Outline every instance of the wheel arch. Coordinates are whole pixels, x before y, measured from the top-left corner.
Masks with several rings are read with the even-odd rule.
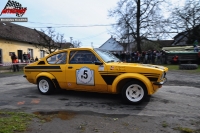
[[[41,77],[45,77],[50,79],[52,82],[52,79],[56,79],[55,78],[52,74],[44,72],[40,73],[36,76],[35,80],[36,78],[36,83],[37,83],[39,78]]]
[[[148,78],[143,75],[136,73],[125,73],[127,74],[123,74],[117,77],[114,81],[112,85],[112,92],[120,93],[124,85],[129,82],[134,80],[135,81],[141,82],[141,83],[145,85],[146,88],[149,95],[152,94],[153,94],[154,90],[153,92],[153,88],[152,84]]]
[[[44,72],[41,73],[36,76],[36,83],[38,83],[39,78],[44,77],[49,78],[47,79],[51,79],[50,80],[53,84],[55,88],[59,89],[60,87],[55,77],[55,76],[52,75],[52,74]]]

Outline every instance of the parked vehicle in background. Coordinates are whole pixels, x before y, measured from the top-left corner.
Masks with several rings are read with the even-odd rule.
[[[188,51],[165,51],[166,58],[164,59],[166,59],[166,63],[168,64],[172,64],[170,63],[175,62],[173,60],[175,56],[179,56],[178,57],[177,63],[181,64],[182,63],[190,63],[188,64],[194,63],[198,63],[200,58],[198,55],[198,52]]]
[[[173,60],[175,56],[178,56],[178,64],[184,63],[188,63],[189,64],[194,63],[199,64],[200,62],[200,51],[198,52],[194,51],[194,50],[193,46],[180,46],[178,47],[163,47],[162,49],[165,53],[165,61],[163,61],[167,64],[170,64],[174,62],[174,60]]]

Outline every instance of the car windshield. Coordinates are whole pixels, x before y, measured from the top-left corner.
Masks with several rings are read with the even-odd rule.
[[[107,63],[112,62],[121,62],[121,60],[119,59],[114,55],[110,52],[106,50],[96,48],[94,49],[99,56]]]

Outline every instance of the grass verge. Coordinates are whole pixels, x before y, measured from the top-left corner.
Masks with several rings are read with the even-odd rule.
[[[183,133],[198,133],[194,130],[189,128],[181,127],[178,127],[174,128],[174,130],[178,130],[182,132]]]
[[[32,114],[28,114],[23,112],[14,112],[0,111],[0,133],[10,133],[21,132],[26,131],[27,128],[29,123],[32,119],[33,118],[36,116]]]

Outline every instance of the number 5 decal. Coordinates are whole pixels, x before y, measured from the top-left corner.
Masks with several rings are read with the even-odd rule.
[[[87,67],[83,67],[78,70],[76,70],[77,84],[84,85],[94,85],[94,71],[90,69]]]
[[[85,79],[89,78],[88,77],[87,71],[88,72],[87,70],[86,70],[85,69],[83,74]]]

